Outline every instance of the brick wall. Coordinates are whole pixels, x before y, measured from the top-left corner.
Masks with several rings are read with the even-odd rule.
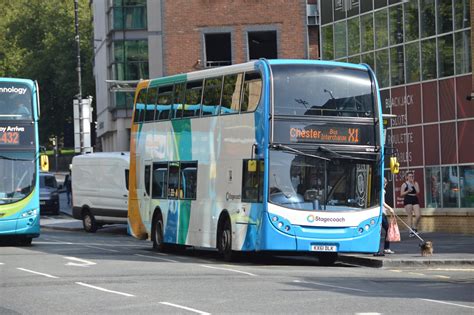
[[[456,233],[469,234],[474,235],[474,216],[470,215],[463,215],[423,215],[419,223],[418,230],[423,233],[424,232],[437,232]],[[403,223],[399,222],[398,224],[401,231],[406,231],[408,230]],[[406,215],[396,214],[405,222],[407,222],[407,218]]]
[[[307,47],[306,0],[174,0],[164,2],[163,13],[164,55],[165,75],[187,72],[195,70],[193,67],[198,59],[202,59],[203,53],[203,30],[211,28],[216,29],[222,28],[231,29],[232,43],[232,59],[234,64],[247,61],[246,44],[246,28],[256,29],[271,26],[277,29],[277,36],[278,58],[306,58]]]

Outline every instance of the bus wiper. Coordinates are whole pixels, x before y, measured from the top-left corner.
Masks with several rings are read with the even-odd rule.
[[[33,161],[33,159],[29,159],[13,158],[9,157],[1,155],[0,154],[0,159],[8,160],[13,161],[29,161],[27,162]],[[36,160],[38,157],[35,159]]]
[[[285,145],[279,144],[272,144],[271,147],[272,148],[276,150],[288,151],[294,153],[305,156],[309,157],[323,160],[327,161],[331,161],[331,159],[320,156],[302,152],[302,151],[295,149]]]
[[[318,150],[326,152],[333,154],[336,158],[343,159],[361,160],[364,161],[375,161],[375,159],[371,159],[358,157],[341,154],[335,151],[324,146],[318,146]]]

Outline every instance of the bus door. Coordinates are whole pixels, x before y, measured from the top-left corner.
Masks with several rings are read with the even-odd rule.
[[[141,211],[139,212],[146,214],[146,220],[152,219],[151,218],[150,213],[151,191],[151,178],[152,164],[150,160],[146,160],[145,162],[144,173],[144,185],[142,202],[140,205]]]

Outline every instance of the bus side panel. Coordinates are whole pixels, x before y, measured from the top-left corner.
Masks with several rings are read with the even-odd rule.
[[[14,235],[12,234],[30,235],[35,237],[39,236],[40,230],[39,196],[39,190],[35,188],[29,196],[22,200],[16,203],[4,205],[0,206],[0,212],[4,214],[0,219],[0,235]],[[31,210],[31,215],[25,214]]]

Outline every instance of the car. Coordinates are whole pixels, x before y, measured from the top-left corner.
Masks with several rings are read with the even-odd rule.
[[[59,189],[57,181],[53,173],[40,173],[40,213],[43,214],[47,212],[55,215],[59,214],[60,207],[59,198]]]

